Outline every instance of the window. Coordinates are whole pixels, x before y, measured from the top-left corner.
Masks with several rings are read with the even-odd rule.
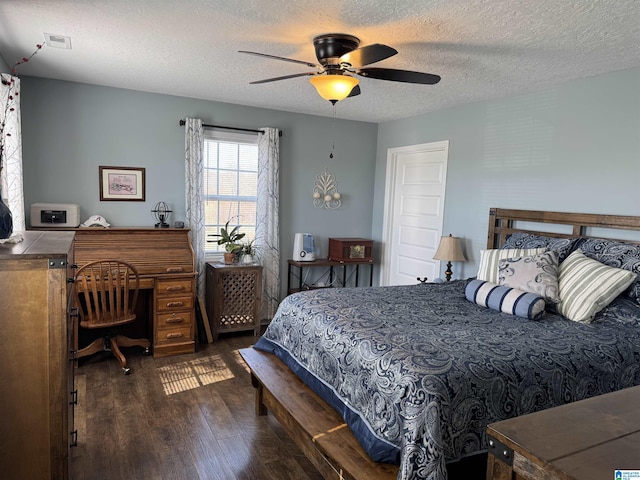
[[[217,244],[217,238],[212,236],[218,233],[228,220],[230,227],[240,225],[240,232],[244,233],[247,241],[255,239],[256,215],[258,155],[257,135],[240,133],[232,133],[213,130],[206,130],[204,142],[204,190],[206,242],[205,253],[209,255],[224,252],[224,247]]]

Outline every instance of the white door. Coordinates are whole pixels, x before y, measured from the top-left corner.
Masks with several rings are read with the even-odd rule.
[[[383,248],[380,285],[397,285],[416,284],[418,277],[428,277],[430,282],[440,275],[440,262],[433,259],[442,234],[448,151],[448,141],[430,143],[389,149],[387,157],[387,176],[385,196],[385,208],[383,224]]]

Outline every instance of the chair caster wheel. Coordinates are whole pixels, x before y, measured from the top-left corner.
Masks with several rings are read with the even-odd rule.
[[[150,347],[145,347],[144,350],[144,355],[149,355],[151,354],[151,350]]]
[[[131,368],[127,367],[123,367],[122,370],[123,370],[123,374],[125,375],[129,375],[131,371]]]

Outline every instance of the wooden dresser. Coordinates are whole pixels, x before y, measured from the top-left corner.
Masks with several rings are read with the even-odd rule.
[[[141,279],[140,288],[153,290],[153,298],[150,307],[152,319],[153,339],[153,355],[156,357],[195,352],[195,260],[188,229],[164,228],[75,228],[75,262],[79,267],[91,261],[105,259],[119,259],[133,264],[137,269]]]
[[[617,478],[615,472],[621,470],[640,471],[640,386],[637,386],[530,414],[490,424],[487,430],[489,442],[486,480],[597,480]]]
[[[0,247],[0,477],[13,480],[52,479],[67,479],[69,474],[69,448],[76,440],[73,425],[73,410],[77,397],[74,388],[74,363],[70,357],[73,339],[73,319],[68,313],[69,288],[73,285],[66,280],[74,275],[68,266],[73,263],[73,232],[45,232],[23,231],[24,241],[13,245],[4,243]]]

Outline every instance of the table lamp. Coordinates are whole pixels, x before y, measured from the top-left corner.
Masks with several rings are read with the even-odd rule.
[[[433,258],[433,259],[438,260],[447,261],[447,270],[445,271],[446,281],[450,281],[453,272],[451,271],[452,263],[450,262],[459,261],[465,261],[466,259],[461,248],[461,239],[458,237],[452,237],[450,233],[449,236],[442,236],[438,248]]]

